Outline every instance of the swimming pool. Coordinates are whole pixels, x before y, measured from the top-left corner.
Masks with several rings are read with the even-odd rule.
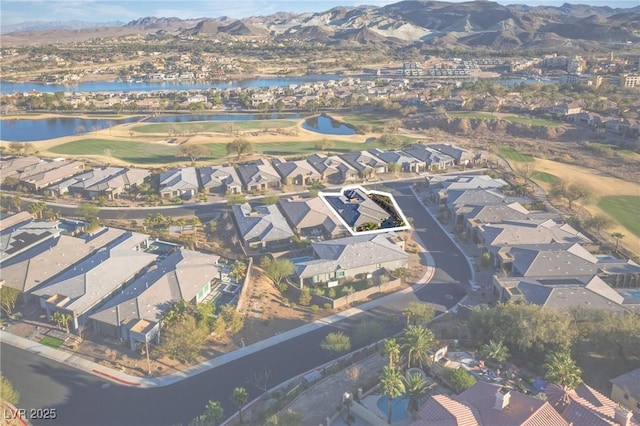
[[[400,421],[408,419],[410,415],[408,409],[409,398],[404,397],[399,399],[399,397],[392,400],[392,424]],[[388,398],[385,394],[377,400],[377,405],[381,412],[388,416]]]
[[[640,290],[627,290],[626,293],[633,298],[640,299]]]

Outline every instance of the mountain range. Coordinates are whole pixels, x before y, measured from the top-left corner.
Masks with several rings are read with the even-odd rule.
[[[176,18],[144,17],[123,25],[97,29],[56,30],[57,40],[91,38],[103,33],[104,37],[137,33],[173,35],[177,37],[198,37],[223,40],[269,39],[273,41],[297,40],[301,42],[343,46],[353,44],[401,47],[419,45],[466,49],[528,49],[597,50],[611,44],[635,44],[640,42],[640,5],[627,9],[582,5],[565,4],[559,7],[549,6],[501,5],[495,2],[483,1],[456,3],[420,0],[407,0],[381,7],[368,6],[338,7],[320,13],[281,13],[238,20],[226,17],[183,20]],[[32,43],[37,31],[11,33],[2,37],[5,44]]]

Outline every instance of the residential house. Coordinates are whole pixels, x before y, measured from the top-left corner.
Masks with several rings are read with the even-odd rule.
[[[23,222],[22,226],[14,228],[13,230],[7,231],[0,234],[0,265],[12,258],[42,243],[51,238],[55,238],[59,237],[61,232],[58,228],[59,222],[55,221],[32,221],[25,223]]]
[[[578,103],[574,102],[566,102],[551,106],[547,108],[547,112],[552,115],[558,117],[564,117],[570,115],[576,114],[582,111],[582,107]]]
[[[65,161],[53,161],[47,162],[43,161],[19,170],[16,177],[21,185],[25,187],[27,190],[35,192],[68,178],[80,172],[84,169],[84,164],[80,162],[74,161],[69,162]]]
[[[31,167],[36,165],[42,161],[41,159],[35,156],[15,157],[17,156],[2,156],[0,159],[0,181],[3,182],[8,177],[16,177],[24,170]]]
[[[282,214],[278,209],[276,205],[261,205],[253,207],[247,203],[232,206],[233,216],[243,245],[250,248],[263,248],[282,247],[287,246],[295,235]]]
[[[415,415],[415,420],[408,425],[415,426],[431,425],[446,426],[464,425],[469,426],[510,425],[529,426],[541,425],[548,426],[571,426],[549,403],[541,399],[483,381],[478,382],[458,395],[431,395]]]
[[[145,269],[155,262],[156,255],[143,251],[140,247],[149,239],[148,235],[131,232],[125,232],[115,240],[67,270],[39,286],[32,294],[40,298],[40,306],[46,310],[48,320],[55,311],[71,314],[73,318],[73,329],[77,329],[86,323],[90,314],[143,273]]]
[[[372,274],[384,268],[391,270],[407,267],[408,255],[404,250],[403,240],[390,233],[360,235],[344,238],[312,243],[315,259],[294,264],[295,272],[301,288],[306,284],[323,282],[338,281],[344,278]]]
[[[440,170],[444,170],[455,165],[455,160],[451,157],[436,150],[428,146],[420,144],[415,144],[407,148],[403,149],[404,152],[424,162],[428,170],[436,171]]]
[[[195,167],[184,167],[186,168],[171,169],[165,172],[161,173],[159,190],[161,197],[177,197],[190,198],[196,195],[199,188],[199,183]]]
[[[591,240],[583,234],[564,222],[557,220],[548,219],[544,221],[527,220],[513,221],[506,221],[502,223],[496,224],[481,225],[477,230],[478,242],[482,244],[487,248],[491,246],[499,247],[522,244],[534,244],[573,243],[584,244],[591,243]]]
[[[250,163],[239,165],[237,171],[244,186],[244,191],[251,192],[263,191],[272,188],[276,189],[281,187],[281,177],[268,161],[264,159],[260,159]]]
[[[291,227],[298,235],[305,237],[314,237],[323,236],[326,238],[336,238],[347,235],[347,231],[320,197],[309,198],[302,198],[298,196],[293,196],[279,199],[279,206]]]
[[[494,255],[497,266],[503,270],[507,275],[517,277],[571,277],[585,275],[595,275],[603,265],[598,265],[598,259],[577,243],[551,243],[549,244],[537,244],[489,248]]]
[[[366,151],[360,151],[358,152],[351,152],[340,155],[341,157],[355,169],[357,170],[361,178],[368,178],[380,173],[385,173],[388,171],[386,162]]]
[[[215,280],[221,277],[218,265],[218,256],[182,249],[173,252],[127,287],[90,316],[96,331],[105,335],[123,339],[129,342],[130,348],[134,352],[137,343],[144,343],[154,338],[158,341],[160,324],[170,307],[182,300],[194,304],[200,303],[210,293]]]
[[[425,171],[427,167],[425,162],[405,153],[401,151],[385,151],[377,148],[367,151],[376,156],[388,164],[397,164],[402,172],[412,172],[419,173]]]
[[[149,170],[142,169],[111,167],[104,167],[90,170],[85,173],[75,176],[49,188],[53,192],[59,195],[69,193],[86,198],[93,199],[99,196],[104,196],[111,200],[116,199],[120,194],[134,186],[141,184],[150,174]]]
[[[494,293],[502,303],[521,302],[538,305],[547,308],[562,310],[569,310],[574,308],[604,310],[619,312],[628,312],[624,296],[613,289],[597,275],[581,275],[583,276],[541,277],[493,277]]]
[[[466,220],[466,214],[473,210],[474,206],[485,205],[496,205],[501,203],[510,204],[513,200],[508,199],[499,192],[493,189],[488,190],[480,189],[472,190],[453,190],[437,193],[439,203],[447,206],[456,224],[464,224]]]
[[[636,418],[640,417],[640,368],[638,368],[609,380],[612,384],[611,399],[615,402],[634,412]]]
[[[283,184],[292,185],[310,185],[321,181],[321,174],[305,160],[289,161],[279,158],[273,159],[273,166],[282,178]]]
[[[235,168],[231,166],[210,167],[199,168],[200,179],[203,188],[208,192],[222,194],[238,194],[242,193],[242,183]]]
[[[438,151],[448,156],[453,158],[456,165],[467,165],[476,161],[477,155],[471,151],[454,144],[430,144],[429,147]]]
[[[329,157],[325,155],[316,153],[311,155],[306,158],[307,162],[320,173],[322,181],[325,181],[333,184],[350,183],[357,181],[359,177],[357,170],[338,156],[333,156]]]
[[[480,231],[483,224],[495,224],[513,220],[525,220],[530,217],[531,212],[518,202],[513,202],[508,204],[488,205],[467,205],[468,210],[464,214],[466,222],[466,230],[477,242],[479,237],[477,233]]]
[[[75,264],[101,248],[122,236],[127,231],[111,228],[104,228],[90,235],[79,237],[75,237],[64,235],[47,239],[40,244],[14,256],[2,264],[2,277],[6,285],[26,293],[61,273],[69,269]]]
[[[342,219],[352,231],[358,231],[369,224],[373,224],[379,227],[384,222],[390,218],[391,214],[376,202],[366,193],[362,189],[356,188],[344,189],[340,194],[332,195],[327,194],[324,197],[326,201],[331,207]]]
[[[569,424],[576,425],[610,426],[614,425],[621,426],[640,426],[640,416],[634,414],[589,386],[582,382],[574,391],[555,384],[548,385],[544,392],[548,401],[556,410]]]
[[[429,183],[431,188],[441,187],[445,190],[459,190],[482,189],[500,189],[508,185],[507,182],[499,178],[493,178],[487,175],[470,175],[468,176],[434,176],[429,178]]]
[[[19,212],[8,216],[0,215],[0,234],[7,232],[12,232],[29,222],[33,220],[33,216],[31,213],[24,211]]]

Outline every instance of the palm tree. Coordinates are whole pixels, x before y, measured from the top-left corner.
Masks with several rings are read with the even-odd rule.
[[[506,361],[509,356],[508,348],[504,345],[502,341],[489,340],[489,343],[482,346],[480,351],[483,357],[485,357],[497,363],[501,363]]]
[[[395,339],[386,339],[384,342],[383,353],[387,356],[389,361],[388,366],[394,366],[398,362],[400,354],[400,347]]]
[[[39,202],[34,203],[29,206],[29,212],[35,216],[37,218],[41,218],[43,210],[47,207],[46,203],[42,201],[37,201]]]
[[[421,397],[425,395],[428,389],[427,384],[427,380],[423,378],[421,374],[415,372],[407,375],[409,377],[403,378],[404,382],[405,390],[404,395],[409,397],[408,410],[414,414],[418,409],[418,402]]]
[[[616,242],[615,253],[618,253],[619,244],[620,240],[624,238],[625,235],[619,232],[616,232],[611,234],[611,236],[616,239]]]
[[[236,260],[233,264],[230,270],[229,275],[237,281],[239,282],[246,274],[246,270],[247,268],[246,264],[238,260]]]
[[[209,401],[205,408],[205,414],[207,421],[213,424],[213,426],[217,426],[219,421],[223,418],[224,414],[224,410],[223,409],[218,401]]]
[[[61,329],[64,325],[67,333],[70,333],[69,324],[73,319],[73,318],[70,314],[61,312],[62,311],[55,311],[51,316],[52,321],[53,321],[58,325]]]
[[[428,362],[428,352],[433,348],[434,340],[434,335],[430,330],[422,326],[416,325],[409,325],[405,330],[400,340],[400,347],[404,357],[407,362],[407,368],[411,368],[414,363],[421,367]]]
[[[549,381],[558,385],[566,389],[574,389],[581,381],[581,371],[569,354],[565,352],[559,352],[548,355],[544,367],[546,373],[545,378]]]
[[[242,416],[242,410],[248,399],[248,394],[245,388],[241,387],[236,387],[233,392],[230,398],[232,402],[238,406],[239,410],[239,419],[240,423],[243,423]]]
[[[388,423],[391,424],[393,404],[393,399],[402,395],[405,391],[405,386],[401,375],[395,367],[391,366],[384,366],[382,372],[379,385],[381,392],[388,397]]]

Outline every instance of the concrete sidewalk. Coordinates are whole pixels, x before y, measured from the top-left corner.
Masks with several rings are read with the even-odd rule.
[[[392,303],[420,289],[430,281],[435,271],[433,259],[428,252],[424,252],[427,263],[427,270],[424,276],[417,283],[408,288],[313,322],[222,355],[189,368],[182,372],[160,377],[143,378],[129,375],[121,371],[104,366],[76,355],[65,352],[4,331],[0,331],[0,341],[73,367],[120,384],[129,386],[146,388],[167,386],[254,353],[283,342],[367,311],[379,306]],[[420,238],[415,235],[417,242]]]

